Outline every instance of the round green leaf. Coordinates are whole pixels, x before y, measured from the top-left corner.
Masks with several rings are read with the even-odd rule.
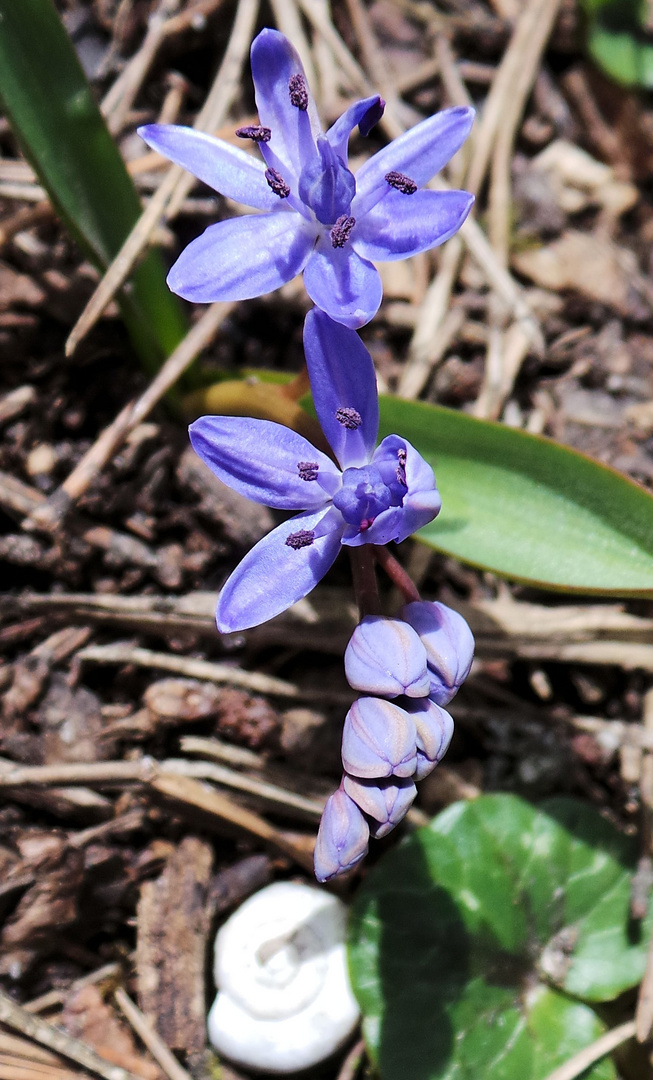
[[[538,1080],[601,1034],[601,1022],[586,1002],[610,1000],[642,979],[651,919],[641,928],[628,924],[630,878],[636,855],[631,843],[591,809],[571,799],[551,800],[538,809],[512,795],[490,795],[449,808],[387,855],[370,875],[354,904],[350,925],[349,954],[353,988],[363,1011],[365,1037],[383,1080],[445,1080],[482,1074],[487,1080]],[[591,1071],[592,1080],[615,1076],[610,1062],[601,1062]]]
[[[381,437],[395,432],[408,439],[433,466],[443,501],[442,513],[417,535],[421,541],[467,562],[509,578],[555,589],[612,595],[653,595],[653,496],[618,472],[553,441],[437,406],[385,397],[381,401]]]

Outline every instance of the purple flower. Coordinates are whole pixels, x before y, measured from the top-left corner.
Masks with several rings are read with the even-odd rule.
[[[344,660],[346,677],[351,687],[360,691],[392,698],[403,695],[413,698],[429,695],[430,679],[428,672],[426,652],[416,632],[405,621],[379,616],[366,616],[355,629],[346,649]]]
[[[377,839],[388,834],[403,819],[413,802],[417,793],[416,786],[412,779],[401,779],[394,776],[384,780],[365,780],[345,775],[341,784],[345,791],[372,821],[370,832]]]
[[[220,479],[250,499],[275,508],[304,511],[267,534],[245,557],[222,588],[217,610],[218,628],[224,632],[242,630],[270,619],[307,594],[322,578],[336,558],[341,545],[382,544],[402,540],[437,516],[441,503],[432,470],[410,443],[396,435],[387,436],[374,451],[379,419],[373,361],[357,335],[315,308],[306,318],[304,340],[307,364],[319,421],[341,467],[297,433],[273,422],[239,417],[202,417],[190,427],[190,440],[197,453]]]
[[[404,605],[399,616],[412,626],[419,636],[426,650],[431,681],[430,697],[439,705],[445,705],[450,702],[469,673],[474,655],[474,640],[471,630],[461,614],[441,603],[421,601]]]
[[[341,787],[328,800],[322,815],[314,852],[314,867],[317,880],[323,882],[354,867],[368,852],[369,826],[360,809]]]
[[[288,40],[276,30],[264,29],[252,43],[251,64],[260,124],[238,129],[236,134],[257,144],[263,161],[219,139],[176,125],[147,125],[138,131],[149,146],[184,167],[223,195],[264,212],[260,215],[235,218],[212,225],[186,248],[172,268],[168,280],[171,290],[196,303],[243,300],[275,290],[303,270],[306,289],[316,305],[337,321],[355,329],[373,318],[382,298],[382,282],[372,262],[401,259],[443,243],[460,228],[474,201],[469,192],[419,190],[457,152],[470,130],[474,113],[470,108],[454,107],[428,118],[370,158],[354,176],[348,167],[348,139],[356,125],[365,136],[382,116],[384,103],[377,95],[354,103],[323,135],[299,57]]]
[[[417,764],[414,776],[414,780],[421,780],[432,771],[445,755],[453,735],[454,725],[453,719],[448,712],[429,698],[404,703],[405,707],[412,717],[415,724],[417,735]]]
[[[417,744],[416,725],[411,715],[404,709],[384,699],[372,697],[362,697],[352,705],[345,719],[342,740],[342,761],[345,771],[352,776],[363,779],[379,779],[392,776],[408,778],[414,774],[416,766]]]

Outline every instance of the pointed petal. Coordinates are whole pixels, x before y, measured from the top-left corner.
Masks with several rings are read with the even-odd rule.
[[[252,298],[277,289],[301,271],[313,248],[316,233],[302,218],[290,211],[236,218],[212,225],[183,251],[169,273],[167,281],[172,291],[193,302],[234,301]]]
[[[359,126],[361,135],[367,136],[374,125],[381,119],[386,104],[378,94],[356,102],[347,109],[325,134],[338,156],[346,165],[348,158],[348,143],[350,135],[355,127]]]
[[[308,86],[308,107],[305,111],[290,103],[289,82],[292,76],[301,75],[305,81],[305,74],[299,56],[287,38],[276,30],[266,28],[260,32],[252,44],[251,53],[251,63],[256,102],[260,123],[272,130],[269,143],[260,145],[262,152],[267,161],[268,151],[282,166],[281,171],[289,183],[291,176],[295,183],[295,188],[302,166],[316,153],[314,141],[320,133],[320,127],[314,102]]]
[[[405,258],[443,243],[456,233],[468,215],[475,198],[465,191],[450,191],[442,192],[425,190],[409,195],[391,189],[370,211],[358,219],[352,238],[353,248],[364,258],[376,261],[391,261]]]
[[[353,868],[367,854],[369,837],[369,827],[359,808],[341,787],[328,799],[323,812],[315,845],[314,860],[315,875],[318,881],[324,882]]]
[[[382,284],[377,270],[371,263],[357,255],[350,242],[341,248],[334,248],[328,235],[320,239],[306,266],[304,280],[306,289],[315,305],[336,321],[354,329],[364,325],[372,319],[380,305],[382,297]]]
[[[325,504],[340,485],[340,472],[331,460],[300,435],[285,426],[268,421],[234,416],[203,416],[189,427],[190,440],[196,452],[214,473],[226,484],[248,498],[271,507],[294,510],[315,509]]]
[[[340,515],[328,508],[296,516],[279,526],[255,545],[230,576],[220,594],[216,614],[218,629],[224,633],[248,629],[276,616],[306,595],[324,576],[334,561],[340,549]],[[311,544],[297,548],[288,546],[286,541],[293,534],[312,531],[316,536]]]
[[[356,332],[333,320],[317,307],[307,314],[304,326],[304,350],[318,419],[340,465],[344,468],[364,465],[369,461],[376,442],[379,420],[379,410],[375,371],[371,357]]]
[[[260,210],[273,211],[279,209],[279,199],[270,188],[265,179],[265,164],[254,156],[219,139],[183,126],[154,124],[138,128],[138,133],[150,147],[184,168],[213,189],[236,201]]]
[[[397,171],[409,177],[420,187],[427,183],[445,165],[461,146],[469,133],[474,119],[474,110],[466,107],[455,107],[438,113],[421,122],[384,148],[367,161],[356,174],[357,195],[352,206],[352,215],[361,216],[379,201],[389,189],[385,177],[388,172]]]

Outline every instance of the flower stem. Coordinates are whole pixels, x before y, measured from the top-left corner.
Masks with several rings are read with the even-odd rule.
[[[376,576],[374,555],[370,545],[361,545],[363,546],[349,548],[355,596],[359,611],[359,616],[361,620],[367,615],[375,615],[380,613],[380,601]]]
[[[407,572],[385,546],[376,545],[373,549],[375,557],[393,583],[401,592],[407,602],[420,601],[420,593]]]

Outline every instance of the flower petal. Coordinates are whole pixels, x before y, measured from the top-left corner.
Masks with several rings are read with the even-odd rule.
[[[376,442],[379,420],[379,409],[374,366],[370,355],[356,332],[333,320],[321,310],[314,308],[307,315],[304,326],[304,347],[315,407],[322,429],[342,468],[363,466],[369,461]]]
[[[265,181],[265,164],[252,155],[219,139],[185,126],[152,124],[138,128],[138,133],[150,147],[184,168],[213,189],[236,201],[260,210],[273,211],[279,209],[279,199]]]
[[[218,629],[224,633],[244,630],[273,618],[305,596],[324,576],[334,561],[340,549],[341,518],[332,508],[323,509],[296,516],[276,528],[254,546],[236,568],[225,584],[220,594],[216,614]],[[290,535],[314,532],[313,543],[298,547],[289,546],[286,542]]]
[[[316,233],[300,216],[288,211],[235,218],[212,225],[183,251],[169,273],[167,281],[172,291],[193,302],[234,301],[252,298],[277,289],[301,271],[313,248]]]
[[[358,126],[362,135],[367,136],[374,125],[381,119],[386,104],[378,94],[355,102],[345,111],[327,132],[326,136],[336,153],[346,165],[348,160],[348,141],[353,129]]]
[[[352,244],[357,253],[366,259],[378,261],[391,261],[405,258],[443,243],[458,231],[466,218],[474,202],[474,196],[464,191],[418,191],[410,196],[392,189],[367,213],[358,219],[352,238]]]
[[[257,109],[261,125],[270,128],[271,137],[268,143],[260,145],[263,155],[272,165],[276,161],[280,162],[286,171],[285,179],[290,182],[289,177],[295,181],[295,188],[303,164],[316,153],[314,142],[321,130],[314,102],[308,86],[308,108],[303,110],[290,103],[289,82],[292,76],[299,75],[306,81],[303,67],[298,54],[286,37],[276,30],[265,28],[255,39],[251,48],[251,63]]]
[[[189,427],[189,434],[194,450],[217,476],[226,484],[248,498],[271,507],[294,510],[315,509],[325,504],[340,485],[340,472],[331,460],[300,435],[285,426],[270,421],[234,416],[202,416]]]
[[[315,305],[336,321],[354,329],[364,325],[372,319],[380,305],[382,297],[382,283],[377,270],[371,263],[357,255],[350,242],[341,248],[333,248],[329,235],[321,237],[305,268],[304,285]]]
[[[318,881],[324,882],[337,875],[353,868],[368,853],[369,827],[359,808],[341,787],[328,799],[323,812],[315,845],[314,858],[315,875]]]
[[[427,183],[445,165],[461,146],[469,133],[474,119],[474,110],[466,107],[454,107],[438,113],[419,123],[380,151],[367,161],[356,174],[357,195],[352,205],[352,215],[361,216],[379,201],[388,190],[388,184],[384,177],[390,172],[395,171],[406,175],[420,187]]]

